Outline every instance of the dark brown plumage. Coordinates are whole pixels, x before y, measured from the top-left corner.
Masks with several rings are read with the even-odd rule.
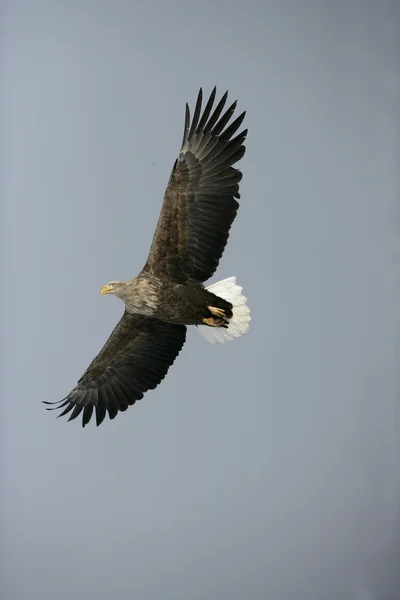
[[[226,333],[215,333],[216,341],[223,341],[242,334],[248,328],[249,312],[240,289],[231,278],[206,289],[202,284],[215,272],[227,242],[230,228],[238,210],[240,172],[232,166],[244,155],[247,129],[233,137],[244,119],[244,112],[227,127],[236,107],[236,102],[223,112],[227,98],[227,92],[212,111],[217,89],[214,89],[202,113],[202,90],[198,95],[192,122],[187,104],[183,141],[181,150],[173,168],[165,194],[162,208],[147,261],[139,276],[128,282],[112,282],[102,288],[102,293],[113,293],[125,301],[125,312],[103,348],[67,397],[55,404],[51,409],[63,409],[59,416],[69,414],[69,421],[82,413],[82,426],[88,424],[95,410],[97,426],[103,421],[107,413],[112,420],[119,411],[124,411],[150,389],[154,389],[162,380],[179,353],[185,341],[187,324],[220,329]],[[209,341],[215,342],[206,330],[203,334]]]
[[[179,157],[175,163],[165,195],[161,212],[148,259],[143,270],[159,275],[164,275],[180,283],[191,281],[204,282],[212,276],[216,269],[227,242],[231,225],[236,215],[239,205],[235,198],[240,198],[239,185],[242,175],[240,171],[232,167],[245,153],[244,140],[248,130],[244,130],[231,140],[244,119],[245,111],[228,127],[224,130],[236,107],[236,101],[221,115],[227,99],[226,92],[211,115],[211,111],[216,93],[215,87],[201,117],[202,91],[198,95],[194,116],[191,125],[189,109],[187,105],[183,142]]]
[[[156,387],[162,380],[183,346],[186,336],[186,327],[182,325],[173,325],[154,318],[129,313],[125,310],[124,314],[101,351],[93,361],[70,394],[58,404],[57,408],[65,408],[59,417],[71,412],[70,419],[75,419],[83,410],[82,421],[84,427],[89,421],[96,406],[96,419],[97,425],[101,424],[107,412],[112,420],[119,411],[124,411],[131,405],[142,398],[145,392]]]

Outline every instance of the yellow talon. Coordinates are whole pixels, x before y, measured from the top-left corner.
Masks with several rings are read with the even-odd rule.
[[[211,306],[209,306],[207,307],[210,312],[217,317],[222,318],[226,316],[225,313],[225,311],[223,309]]]
[[[214,327],[218,327],[221,325],[220,321],[217,320],[212,317],[208,318],[204,318],[203,321],[205,324]]]

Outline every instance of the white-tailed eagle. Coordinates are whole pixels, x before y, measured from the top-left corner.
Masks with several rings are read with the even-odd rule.
[[[119,297],[125,304],[124,314],[102,349],[67,397],[55,403],[53,409],[63,409],[61,416],[70,413],[69,421],[81,414],[83,427],[87,424],[95,411],[97,425],[102,423],[107,413],[111,419],[143,397],[145,392],[156,387],[164,378],[184,344],[187,326],[197,326],[201,334],[211,343],[222,342],[241,335],[249,328],[250,311],[235,278],[231,277],[207,287],[203,285],[215,272],[227,242],[232,223],[237,213],[241,172],[232,166],[244,156],[246,129],[236,135],[246,113],[241,114],[229,124],[236,107],[236,101],[224,111],[227,98],[227,92],[213,109],[216,93],[215,87],[202,112],[202,91],[199,92],[192,121],[187,104],[182,146],[170,177],[147,262],[138,276],[126,282],[112,281],[100,289],[102,294],[110,293]]]

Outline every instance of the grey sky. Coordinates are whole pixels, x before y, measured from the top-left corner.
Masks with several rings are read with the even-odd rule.
[[[398,316],[399,299],[395,113],[400,81],[395,76],[395,2],[326,1],[168,2],[9,0],[3,8],[2,31],[3,55],[2,312],[1,449],[1,595],[2,599],[191,600],[370,600],[362,580],[362,565],[385,544],[399,501]],[[92,423],[85,430],[45,412],[41,400],[58,400],[70,390],[103,343],[123,310],[118,299],[100,296],[99,287],[111,279],[128,279],[144,265],[168,177],[181,141],[185,101],[193,105],[200,84],[207,94],[215,84],[246,110],[249,132],[243,170],[241,209],[215,280],[235,274],[249,299],[253,318],[249,334],[224,346],[210,346],[195,332],[190,332],[186,347],[161,386],[124,414],[96,429]]]

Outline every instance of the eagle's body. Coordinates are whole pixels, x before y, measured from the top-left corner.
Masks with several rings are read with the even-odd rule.
[[[195,325],[210,343],[227,341],[241,335],[248,329],[250,318],[246,300],[233,276],[205,288],[204,283],[215,272],[227,242],[230,228],[238,209],[240,172],[232,167],[243,155],[247,129],[233,137],[243,121],[244,112],[227,127],[236,107],[236,102],[223,113],[227,92],[212,111],[216,92],[215,87],[202,113],[202,93],[200,89],[192,122],[187,105],[183,141],[179,156],[174,165],[165,194],[162,208],[146,264],[137,277],[127,282],[112,281],[101,289],[102,294],[113,293],[125,303],[125,312],[104,346],[70,393],[54,408],[65,408],[59,417],[70,412],[70,421],[82,413],[82,425],[87,425],[95,409],[98,426],[107,414],[112,418],[142,397],[147,390],[155,388],[165,376],[185,342],[187,326]]]
[[[138,277],[126,283],[114,292],[125,304],[127,311],[132,314],[139,314],[153,317],[169,323],[188,325],[202,325],[205,318],[212,318],[213,314],[207,306],[221,308],[226,311],[227,318],[232,317],[232,305],[224,299],[217,296],[198,283],[190,285],[172,282],[167,277],[159,277],[146,273],[141,273]]]

